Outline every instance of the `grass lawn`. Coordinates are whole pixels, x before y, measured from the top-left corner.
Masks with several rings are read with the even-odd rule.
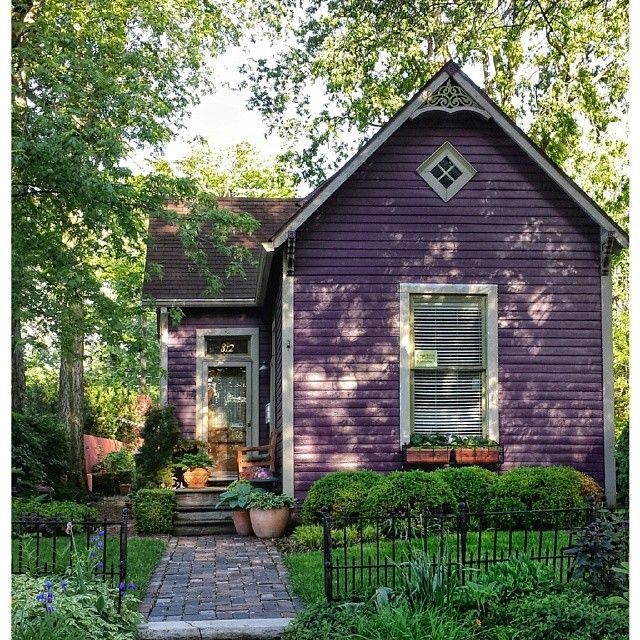
[[[423,542],[419,540],[407,541],[396,541],[395,545],[383,539],[378,546],[374,543],[364,544],[361,549],[359,545],[346,548],[346,558],[344,549],[334,549],[333,553],[334,563],[340,563],[340,590],[344,588],[345,575],[350,589],[353,582],[352,565],[366,565],[363,572],[364,582],[360,584],[360,571],[356,570],[356,593],[365,593],[379,586],[390,586],[393,565],[392,558],[398,563],[405,561],[412,549],[423,549]],[[324,600],[323,551],[311,551],[286,554],[284,560],[288,570],[290,583],[298,596],[308,604]],[[498,531],[494,536],[493,532],[483,534],[479,542],[477,533],[469,533],[467,547],[467,565],[472,553],[475,566],[477,562],[478,548],[483,562],[487,553],[489,558],[493,557],[494,548],[499,559],[503,553],[505,560],[509,552],[509,532]],[[527,534],[525,546],[525,533],[521,531],[513,531],[511,538],[511,554],[524,551],[528,557],[532,555],[545,557],[547,549],[552,556],[554,546],[554,531],[548,531]],[[445,548],[450,548],[455,562],[456,535],[447,535],[442,538]],[[569,535],[561,530],[557,535],[556,545],[559,550],[569,545]],[[434,536],[428,540],[428,553],[435,554],[442,543],[440,538]],[[384,569],[380,569],[377,575],[375,568],[369,573],[368,564],[383,564],[388,557],[388,569],[386,582],[384,576]],[[334,591],[336,587],[337,571],[334,571]],[[560,562],[556,561],[556,572],[560,570]],[[565,559],[563,570],[567,567]],[[485,566],[481,563],[480,570]]]
[[[12,572],[29,572],[33,572],[37,564],[39,568],[38,574],[50,576],[63,575],[69,565],[71,549],[71,539],[65,535],[58,536],[54,546],[54,539],[41,537],[37,546],[34,538],[29,536],[12,540]],[[128,541],[127,554],[127,582],[133,581],[138,587],[134,593],[140,599],[144,596],[153,572],[166,547],[166,542],[162,539],[146,537],[129,537]],[[103,561],[108,573],[112,567],[117,575],[119,564],[119,541],[117,536],[108,534],[105,549],[98,551],[98,560]],[[85,535],[76,535],[76,545],[78,553],[84,554],[89,552]]]

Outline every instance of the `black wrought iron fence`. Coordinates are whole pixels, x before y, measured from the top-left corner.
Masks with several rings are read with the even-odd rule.
[[[118,611],[120,611],[124,589],[122,585],[126,585],[127,573],[127,553],[129,510],[125,507],[120,521],[109,521],[106,516],[102,521],[86,521],[69,523],[56,518],[26,517],[12,522],[12,545],[11,568],[12,574],[25,574],[47,576],[62,576],[68,568],[73,567],[75,557],[89,557],[96,576],[118,587]]]
[[[592,501],[588,507],[576,509],[516,510],[471,513],[463,501],[455,514],[409,511],[405,514],[388,517],[341,518],[338,526],[332,522],[327,508],[322,510],[324,561],[324,587],[327,601],[363,597],[382,586],[396,588],[405,577],[411,577],[413,562],[417,556],[431,565],[432,569],[441,568],[464,584],[470,575],[487,570],[490,566],[518,556],[542,562],[553,568],[559,580],[565,581],[570,577],[572,556],[568,551],[573,545],[578,531],[598,517],[607,517],[611,510],[598,509]]]

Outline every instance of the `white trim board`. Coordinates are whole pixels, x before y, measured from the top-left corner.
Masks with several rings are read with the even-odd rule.
[[[294,497],[295,482],[294,477],[294,275],[288,276],[286,261],[282,259],[282,268],[281,347],[281,370],[282,380],[281,384],[282,442],[282,490],[284,494]]]
[[[204,406],[204,388],[205,384],[203,369],[205,365],[222,366],[245,365],[250,367],[251,401],[247,442],[248,446],[259,446],[259,329],[255,327],[229,327],[202,328],[196,330],[196,439],[207,440],[207,427],[203,410]],[[207,356],[205,340],[209,336],[240,336],[250,338],[249,354],[229,355],[217,354],[213,356]]]
[[[613,339],[612,316],[612,287],[611,274],[601,276],[602,348],[602,387],[603,409],[603,452],[605,495],[607,504],[611,506],[615,504],[617,496],[616,483],[615,444],[615,423],[613,385],[614,380],[613,367]],[[602,236],[603,241],[607,238],[604,232]]]
[[[619,244],[624,248],[628,247],[628,237],[584,192],[538,149],[526,135],[496,106],[491,102],[461,70],[455,63],[449,61],[429,82],[410,99],[400,111],[359,150],[333,177],[325,183],[290,221],[278,230],[269,242],[262,243],[265,250],[271,251],[282,245],[286,240],[290,231],[295,231],[372,156],[375,151],[387,140],[407,121],[422,108],[430,95],[450,78],[454,79],[482,109],[484,109],[504,132],[510,138],[554,181],[577,206],[594,220],[603,229],[613,232]]]
[[[420,283],[399,283],[400,305],[400,445],[408,443],[411,435],[411,390],[410,386],[411,368],[411,295],[482,295],[486,297],[486,386],[487,400],[485,409],[486,413],[486,437],[499,441],[498,373],[498,338],[497,285],[487,284],[442,284]]]

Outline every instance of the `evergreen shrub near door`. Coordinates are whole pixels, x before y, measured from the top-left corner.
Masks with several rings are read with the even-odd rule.
[[[170,533],[173,527],[173,519],[176,508],[176,499],[174,491],[165,489],[141,489],[133,495],[133,515],[135,522],[136,531],[141,534]]]
[[[174,448],[180,440],[180,427],[172,407],[153,408],[147,415],[141,436],[145,441],[135,456],[136,464],[136,478],[137,488],[146,488],[157,487],[168,488],[172,486],[173,472],[173,454]]]
[[[306,524],[320,522],[320,511],[323,506],[327,506],[334,522],[339,525],[343,522],[342,518],[355,517],[361,516],[361,509],[366,497],[382,478],[382,474],[369,470],[361,470],[357,471],[340,471],[327,474],[313,483],[308,491],[301,510],[302,521]]]

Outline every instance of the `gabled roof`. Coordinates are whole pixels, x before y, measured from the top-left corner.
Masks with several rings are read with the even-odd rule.
[[[256,261],[255,265],[245,265],[246,278],[237,277],[227,278],[223,277],[229,260],[215,251],[207,251],[208,265],[212,272],[223,278],[224,286],[218,298],[206,297],[206,280],[192,260],[186,256],[182,243],[176,232],[176,227],[157,217],[149,218],[149,241],[147,249],[143,303],[160,306],[255,306],[260,303],[260,294],[264,291],[269,271],[271,254],[262,249],[261,243],[271,237],[299,208],[299,199],[220,198],[218,202],[219,206],[237,213],[244,212],[250,213],[262,224],[254,235],[230,238],[230,242],[238,242],[250,249]],[[172,203],[167,206],[178,212],[188,210],[184,204]],[[160,274],[156,273],[155,265],[160,266]]]
[[[339,170],[304,199],[302,206],[293,217],[284,223],[263,246],[268,252],[276,249],[286,241],[290,233],[296,230],[371,157],[376,150],[408,120],[430,110],[453,111],[465,110],[480,113],[483,117],[493,119],[511,140],[541,168],[577,206],[595,221],[602,229],[611,233],[620,247],[628,247],[628,237],[626,233],[515,124],[453,61],[449,62],[437,73]],[[443,100],[431,100],[451,80],[453,88],[464,95],[462,102],[454,100],[447,102]]]

